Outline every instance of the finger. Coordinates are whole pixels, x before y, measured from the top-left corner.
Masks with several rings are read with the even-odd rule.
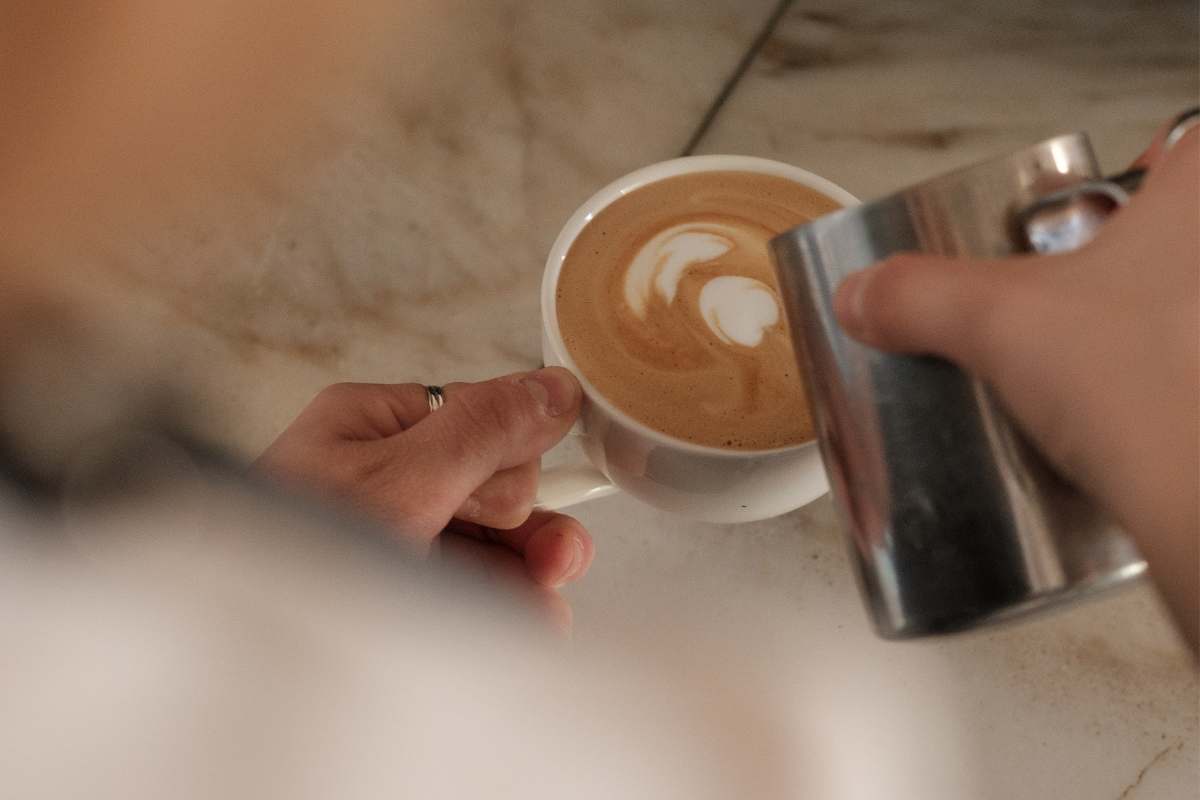
[[[1131,269],[1140,269],[1147,263],[1146,250],[1148,243],[1145,232],[1162,228],[1164,219],[1195,220],[1197,179],[1200,174],[1200,127],[1192,127],[1177,140],[1170,150],[1162,155],[1156,167],[1150,170],[1129,205],[1111,216],[1100,229],[1095,239],[1086,246],[1099,253],[1107,253],[1110,257],[1118,253]],[[1197,238],[1193,235],[1177,238],[1176,246],[1195,246]],[[1167,259],[1165,263],[1180,266],[1195,263],[1194,259]]]
[[[1166,141],[1171,132],[1181,120],[1184,115],[1179,115],[1159,128],[1147,149],[1135,159],[1131,167],[1144,167],[1152,169],[1160,163],[1167,152]],[[1196,130],[1194,124],[1192,130]]]
[[[423,385],[414,383],[396,384],[346,383],[329,385],[317,395],[297,420],[300,425],[310,426],[324,435],[343,440],[367,441],[387,438],[408,429],[429,414],[427,390]]]
[[[1171,126],[1168,124],[1157,131],[1147,148],[1138,155],[1130,165],[1130,169],[1139,167],[1151,169],[1160,161],[1164,153],[1163,143]]]
[[[1182,180],[1191,182],[1191,187],[1195,186],[1195,170],[1194,165],[1195,153],[1200,144],[1200,127],[1193,126],[1178,138],[1169,150],[1164,150],[1160,152],[1154,165],[1138,193],[1135,202],[1140,202],[1152,189],[1160,184],[1168,184]],[[1189,196],[1181,193],[1180,197]]]
[[[851,336],[864,343],[882,350],[942,356],[969,368],[981,369],[994,349],[998,320],[1012,304],[1012,298],[1031,272],[1032,259],[1012,259],[1004,261],[966,261],[926,255],[903,254],[851,275],[841,283],[834,297],[834,309],[839,323]],[[1039,261],[1055,258],[1047,255]]]
[[[511,529],[521,525],[529,516],[536,498],[540,466],[538,460],[498,472],[486,481],[467,498],[454,515],[457,519],[493,528]]]
[[[578,580],[586,574],[594,557],[594,544],[588,531],[574,518],[554,512],[535,511],[524,524],[509,530],[492,528],[454,519],[446,529],[483,541],[488,541],[503,545],[523,557],[526,571],[530,578],[543,586],[556,587]]]
[[[572,612],[566,600],[553,589],[531,582],[520,557],[507,548],[450,532],[441,538],[439,550],[441,559],[468,576],[478,576],[504,595],[505,599],[516,603],[554,631],[565,634],[571,630]]]
[[[562,368],[549,368],[480,383],[455,386],[440,410],[425,417],[400,436],[375,443],[378,468],[374,476],[375,488],[385,500],[402,507],[420,505],[420,513],[431,529],[440,530],[469,496],[497,472],[536,460],[566,434],[578,414],[582,393],[576,378]]]
[[[515,528],[527,519],[535,501],[540,467],[538,460],[497,472],[466,499],[455,514],[455,518],[494,528]],[[410,427],[430,413],[426,387],[418,383],[394,387],[401,390],[412,386],[420,391],[420,402],[406,392],[391,402],[408,403],[407,418],[411,420],[406,427]],[[444,398],[449,399],[468,384],[457,382],[441,386]]]
[[[431,413],[428,388],[420,383],[391,384],[344,382],[331,385],[320,391],[303,413],[311,423],[343,439],[368,440],[386,438],[408,429]],[[444,397],[448,397],[468,383],[453,383],[442,387]]]

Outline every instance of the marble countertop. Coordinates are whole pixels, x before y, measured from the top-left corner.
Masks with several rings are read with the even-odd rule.
[[[193,383],[206,436],[250,455],[269,442],[321,386],[340,380],[450,382],[532,368],[541,361],[537,289],[546,252],[560,225],[592,191],[631,169],[680,154],[697,133],[697,153],[746,153],[787,161],[828,177],[862,198],[1064,131],[1087,130],[1106,169],[1117,169],[1136,155],[1161,123],[1198,97],[1195,4],[987,3],[830,1],[789,6],[707,126],[701,121],[776,7],[770,0],[593,0],[449,5],[415,84],[402,60],[358,88],[351,113],[327,121],[323,153],[287,186],[241,197],[238,207],[147,237],[108,266],[114,299],[166,331],[177,369]],[[595,537],[598,556],[588,580],[569,591],[578,638],[600,637],[609,622],[683,602],[710,621],[709,651],[715,664],[747,661],[777,677],[771,687],[742,686],[753,704],[764,704],[800,749],[828,734],[821,721],[843,709],[865,758],[891,751],[909,767],[890,783],[887,759],[874,761],[887,797],[1084,798],[1194,798],[1198,766],[1197,673],[1147,585],[1019,625],[934,641],[883,643],[869,632],[828,497],[782,518],[735,527],[689,523],[615,495],[577,510]]]

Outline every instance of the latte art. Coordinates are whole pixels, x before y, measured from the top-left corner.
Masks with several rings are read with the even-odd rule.
[[[769,259],[768,240],[778,233],[838,206],[831,200],[790,180],[752,173],[718,172],[683,175],[656,182],[623,196],[597,214],[579,234],[566,255],[557,289],[558,327],[576,365],[605,398],[636,419],[676,438],[722,448],[765,449],[799,443],[812,437],[812,427]]]
[[[703,319],[722,342],[747,347],[757,347],[762,343],[766,329],[776,325],[780,316],[777,296],[772,288],[752,278],[737,276],[724,276],[711,279],[700,292],[699,305]]]
[[[651,293],[657,293],[668,306],[675,301],[680,281],[689,268],[712,261],[739,247],[746,249],[748,254],[763,244],[757,238],[728,225],[712,224],[706,225],[685,224],[674,226],[656,235],[637,252],[625,275],[624,300],[638,318],[645,319]],[[700,315],[722,343],[753,347],[761,344],[764,330],[779,320],[778,302],[772,287],[753,278],[740,276],[721,276],[710,279],[699,292]]]
[[[638,251],[627,271],[624,284],[625,300],[636,315],[644,319],[650,293],[655,290],[667,304],[674,301],[680,279],[690,266],[717,258],[734,247],[732,239],[698,225],[678,225],[656,235]]]

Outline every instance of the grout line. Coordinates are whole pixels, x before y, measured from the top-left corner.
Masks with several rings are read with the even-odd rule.
[[[747,50],[708,108],[680,154],[682,156],[692,155],[714,122],[722,108],[754,61],[774,30],[780,20],[792,4],[793,0],[780,0]]]

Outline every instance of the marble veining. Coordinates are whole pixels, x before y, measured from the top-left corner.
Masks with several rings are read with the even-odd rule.
[[[1145,147],[1154,130],[1197,98],[1195,5],[1179,2],[1155,4],[1153,11],[1135,2],[1099,4],[1068,2],[1048,6],[1028,0],[999,4],[935,1],[879,4],[848,1],[798,4],[784,17],[701,146],[701,152],[742,152],[778,158],[818,172],[864,198],[873,198],[936,174],[1064,132],[1087,130],[1105,169],[1119,170]]]
[[[636,166],[674,156],[769,11],[767,1],[695,4],[643,0],[636,2],[450,4],[432,36],[441,37],[416,86],[404,76],[415,67],[399,53],[388,73],[361,82],[344,117],[312,121],[323,143],[319,157],[245,189],[239,198],[218,197],[212,208],[168,229],[147,230],[136,246],[117,246],[108,256],[108,270],[131,295],[130,306],[154,305],[175,320],[180,346],[227,351],[217,358],[202,359],[198,392],[213,389],[204,405],[214,411],[207,432],[240,450],[257,449],[278,427],[281,407],[293,412],[323,384],[335,380],[474,379],[536,365],[540,359],[537,288],[548,247],[567,216],[595,189]]]

